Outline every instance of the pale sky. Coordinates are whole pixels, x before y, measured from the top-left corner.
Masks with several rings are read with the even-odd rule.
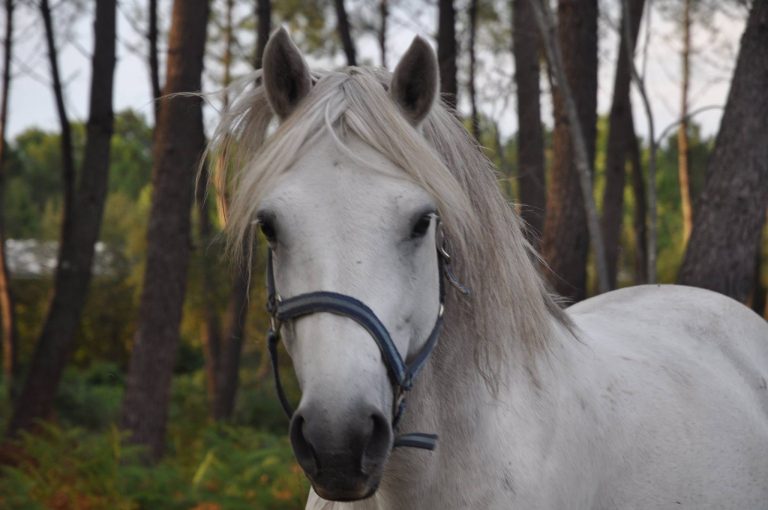
[[[49,74],[42,36],[42,23],[36,10],[19,6],[16,24],[14,78],[10,93],[9,138],[32,126],[53,130],[59,129],[52,94],[48,84]],[[709,20],[712,28],[706,29],[694,26],[694,46],[698,50],[692,62],[693,71],[690,109],[711,105],[724,105],[747,11],[738,11],[742,16],[737,20],[720,13]],[[651,16],[651,27],[645,75],[655,120],[657,134],[679,117],[680,33],[676,26],[654,9]],[[122,2],[120,6],[118,33],[118,59],[115,78],[115,111],[131,107],[152,120],[148,72],[143,54],[145,43],[128,21],[132,10],[144,2]],[[60,70],[66,85],[66,103],[71,120],[84,120],[87,116],[90,73],[89,54],[92,50],[92,14],[88,13],[73,20],[56,19],[59,40],[63,40],[65,31],[75,35],[76,44],[68,43],[60,53]],[[498,120],[505,136],[517,130],[513,78],[514,67],[511,52],[492,53],[485,51],[479,55],[480,67],[478,82],[482,111]],[[436,9],[425,2],[396,1],[388,35],[388,62],[391,69],[417,33],[426,36],[435,29]],[[618,0],[602,0],[598,109],[603,115],[610,109],[617,38],[615,32]],[[380,60],[377,44],[371,36],[356,37],[359,60],[378,64]],[[717,110],[699,114],[694,120],[701,124],[705,135],[716,133],[722,112]],[[643,136],[647,136],[647,123],[638,94],[633,92],[636,130]],[[309,58],[310,64],[326,67],[344,64],[340,54],[333,59],[320,62]],[[643,67],[642,48],[646,39],[644,22],[638,45],[637,65]],[[551,126],[551,109],[548,95],[543,95],[544,121]],[[206,112],[207,125],[215,122],[215,112],[209,108]],[[489,37],[480,28],[480,44]],[[459,107],[466,112],[466,104],[463,100]],[[464,2],[456,2],[461,9]]]

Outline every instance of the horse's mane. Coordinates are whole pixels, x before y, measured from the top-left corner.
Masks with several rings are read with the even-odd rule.
[[[438,101],[417,131],[407,122],[387,93],[391,74],[384,70],[352,67],[339,71],[313,73],[313,89],[289,117],[272,130],[273,115],[267,100],[259,71],[239,83],[236,100],[224,115],[209,144],[208,156],[232,255],[242,257],[242,246],[253,246],[253,221],[260,199],[311,144],[329,132],[342,148],[345,138],[352,134],[383,154],[434,197],[451,243],[454,270],[461,281],[472,290],[467,298],[449,291],[446,307],[445,343],[454,342],[469,347],[485,379],[494,385],[502,366],[507,365],[515,343],[527,357],[545,352],[555,324],[570,326],[567,317],[548,292],[536,268],[539,259],[522,234],[522,222],[498,190],[495,169],[452,112]]]

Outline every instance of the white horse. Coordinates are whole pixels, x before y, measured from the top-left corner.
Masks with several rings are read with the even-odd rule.
[[[768,509],[768,324],[738,302],[705,290],[676,286],[643,286],[603,294],[562,311],[548,295],[515,214],[498,191],[492,167],[456,119],[438,100],[437,62],[429,44],[417,38],[393,73],[354,67],[337,72],[312,73],[285,31],[279,30],[270,40],[256,85],[242,93],[220,125],[211,147],[217,182],[233,191],[226,219],[234,253],[249,240],[257,223],[267,237],[274,260],[275,300],[324,295],[364,304],[387,332],[397,355],[409,362],[422,351],[441,311],[441,279],[446,284],[443,323],[439,342],[416,380],[396,431],[438,434],[437,449],[394,448],[393,422],[402,388],[386,359],[384,335],[362,325],[361,304],[342,314],[322,307],[297,315],[283,311],[281,331],[303,394],[292,420],[291,437],[298,460],[312,483],[308,509]],[[448,241],[450,271],[440,270],[448,261],[440,252],[443,235]],[[453,276],[472,290],[467,297],[449,283]],[[280,125],[269,128],[275,114]]]

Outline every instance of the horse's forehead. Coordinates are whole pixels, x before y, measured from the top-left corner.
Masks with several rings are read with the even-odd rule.
[[[418,207],[429,200],[429,195],[410,179],[405,172],[380,153],[360,140],[354,138],[344,141],[344,149],[332,140],[324,140],[311,146],[286,173],[273,194],[282,202],[290,205],[298,213],[303,209],[316,216],[360,214],[368,212],[377,217],[394,215],[399,211]]]

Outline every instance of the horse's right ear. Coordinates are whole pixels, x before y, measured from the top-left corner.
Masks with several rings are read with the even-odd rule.
[[[419,124],[429,113],[438,94],[439,84],[439,75],[437,59],[432,48],[426,40],[420,37],[416,36],[394,71],[390,87],[390,95],[398,105],[402,113],[414,126]]]
[[[267,99],[272,109],[281,120],[286,118],[294,110],[296,106],[309,92],[311,88],[311,77],[309,69],[300,51],[293,42],[285,29],[281,27],[272,34],[264,51],[262,77]]]

